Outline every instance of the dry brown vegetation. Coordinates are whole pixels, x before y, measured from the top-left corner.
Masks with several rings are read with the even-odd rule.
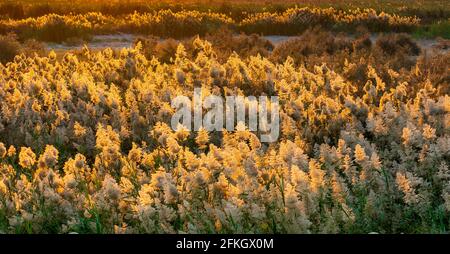
[[[34,54],[39,54],[41,55],[45,53],[45,49],[42,43],[34,40],[27,40],[23,43],[20,42],[15,34],[9,34],[5,35],[0,35],[0,63],[5,64],[13,60],[15,56],[22,54],[29,56],[31,56]]]

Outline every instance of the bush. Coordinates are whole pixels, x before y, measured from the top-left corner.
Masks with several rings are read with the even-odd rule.
[[[216,32],[203,37],[212,44],[217,60],[222,63],[226,61],[235,51],[241,58],[245,59],[252,56],[260,55],[267,58],[274,47],[271,42],[256,34],[248,35],[243,34],[235,35],[231,30],[224,28]],[[167,39],[162,39],[152,36],[147,37],[140,37],[135,40],[134,45],[141,41],[144,55],[149,59],[154,56],[164,63],[169,63],[171,58],[174,59],[177,48],[179,43],[182,43],[186,49],[187,55],[191,59],[196,56],[193,43],[197,37],[188,38],[183,40],[175,40],[171,38]]]
[[[174,59],[179,42],[174,39],[170,38],[168,39],[162,40],[156,37],[151,36],[145,38],[143,37],[137,38],[134,43],[136,45],[139,41],[143,47],[142,46],[143,54],[149,59],[155,57],[164,63],[170,63],[172,58]]]
[[[223,62],[227,60],[233,52],[237,53],[241,57],[245,59],[251,56],[255,56],[259,54],[264,57],[268,57],[270,53],[274,48],[274,46],[271,42],[264,38],[256,34],[246,35],[245,34],[235,35],[231,29],[223,28],[218,31],[212,34],[205,36],[205,39],[212,43],[214,49],[220,62]]]
[[[282,35],[296,35],[318,25],[329,31],[354,32],[360,27],[364,27],[372,32],[409,31],[420,26],[419,20],[414,17],[401,17],[377,12],[373,9],[349,11],[343,11],[331,8],[326,9],[316,8],[291,8],[281,13],[269,12],[248,14],[243,20],[234,20],[227,14],[186,10],[174,11],[170,9],[151,12],[129,14],[120,16],[107,15],[99,12],[91,12],[80,14],[49,14],[35,18],[6,20],[0,20],[0,31],[11,31],[27,38],[38,38],[42,40],[60,42],[70,37],[82,37],[87,35],[122,32],[127,33],[141,34],[181,39],[197,35],[203,36],[209,33],[213,33],[223,27],[249,34]]]
[[[17,36],[13,34],[10,34],[6,35],[0,35],[0,62],[4,64],[8,62],[13,60],[16,55],[20,54],[20,53],[22,49],[21,45],[17,39]]]
[[[0,63],[7,64],[5,63],[12,61],[17,55],[22,54],[27,56],[31,56],[35,53],[39,55],[45,54],[45,49],[43,45],[39,42],[35,40],[28,40],[23,43],[19,42],[18,37],[14,34],[10,34],[6,35],[0,35]]]
[[[413,40],[409,35],[405,34],[388,34],[379,36],[375,44],[382,52],[389,55],[393,55],[400,54],[404,53],[408,55],[419,55],[421,50],[419,46]]]
[[[277,62],[284,62],[288,56],[296,60],[303,62],[305,58],[312,55],[321,56],[326,54],[331,55],[343,51],[351,52],[353,49],[352,41],[341,35],[336,36],[331,33],[320,28],[316,26],[316,28],[306,30],[301,36],[283,42],[275,48],[271,56],[272,59]]]

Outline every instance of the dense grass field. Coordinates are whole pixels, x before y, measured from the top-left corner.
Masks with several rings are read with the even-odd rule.
[[[232,13],[233,18],[239,17],[243,12],[250,13],[266,11],[276,11],[280,12],[295,6],[304,7],[318,7],[325,8],[332,7],[344,10],[360,8],[369,8],[393,14],[394,13],[401,15],[414,16],[431,19],[436,18],[448,18],[449,13],[448,4],[445,0],[346,0],[339,1],[331,0],[233,0],[226,1],[220,0],[183,0],[179,1],[161,0],[128,0],[124,1],[114,0],[109,1],[103,0],[96,0],[92,1],[78,0],[69,1],[65,0],[1,0],[2,6],[9,6],[9,11],[6,7],[2,8],[2,15],[14,18],[21,18],[33,16],[38,16],[51,13],[67,14],[71,12],[73,13],[102,12],[115,15],[122,14],[127,14],[135,12],[148,12],[171,8],[174,11],[186,10],[209,11],[227,13]]]
[[[104,14],[116,16],[120,15],[131,14],[135,12],[142,13],[151,12],[170,9],[175,12],[184,10],[221,13],[229,15],[233,20],[240,21],[246,18],[248,14],[264,12],[283,12],[296,6],[301,7],[314,7],[327,8],[331,7],[339,10],[362,9],[370,8],[378,12],[382,12],[404,16],[415,16],[421,19],[423,23],[431,24],[446,21],[450,18],[450,11],[447,1],[443,0],[347,0],[340,1],[328,0],[296,0],[278,1],[274,0],[270,1],[266,0],[231,0],[227,1],[219,0],[195,0],[172,1],[168,0],[157,1],[155,0],[146,0],[108,1],[100,0],[94,1],[76,0],[72,1],[62,0],[13,0],[2,0],[0,3],[0,18],[6,18],[21,19],[31,17],[37,17],[52,13],[66,15],[71,13],[80,14],[85,14],[89,12],[100,12]]]
[[[166,2],[162,1],[41,1],[0,1],[0,233],[32,234],[37,233],[393,233],[450,233],[450,76],[449,7],[447,1],[436,0],[338,1],[259,1],[255,0]],[[194,88],[201,88],[203,96],[277,96],[279,103],[279,137],[273,142],[263,142],[261,129],[252,130],[249,116],[233,130],[189,130],[183,126],[171,127],[171,119],[176,113],[173,103],[178,96],[194,97]],[[99,35],[125,35],[133,40],[128,47],[105,46],[101,48],[90,48]],[[244,100],[245,112],[249,113],[252,101]]]

